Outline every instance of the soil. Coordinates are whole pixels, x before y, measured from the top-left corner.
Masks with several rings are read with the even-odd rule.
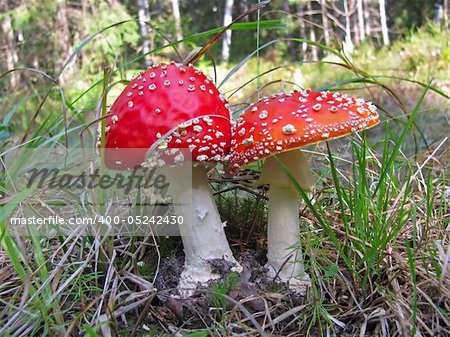
[[[183,267],[184,259],[182,255],[178,257],[174,256],[168,257],[161,261],[159,273],[155,285],[159,292],[151,304],[152,307],[147,318],[144,323],[148,326],[154,324],[164,325],[168,330],[172,330],[176,327],[186,330],[200,329],[212,326],[219,321],[224,318],[224,312],[233,310],[234,315],[227,317],[228,321],[237,321],[245,320],[251,314],[261,325],[265,315],[257,315],[258,312],[270,311],[272,317],[276,317],[291,308],[300,306],[306,302],[305,296],[289,289],[287,285],[274,282],[266,276],[267,270],[264,266],[266,259],[264,250],[256,249],[248,249],[235,254],[243,267],[243,271],[225,292],[221,291],[229,278],[231,265],[220,260],[210,262],[222,277],[219,281],[214,281],[207,287],[197,290],[194,295],[188,298],[180,298],[176,288]],[[275,325],[275,329],[284,334],[293,331],[299,327],[295,323],[286,328],[286,324],[294,318],[291,316]],[[231,334],[240,334],[245,333],[240,324],[228,324],[227,331]],[[216,295],[217,291],[227,296]],[[251,322],[247,320],[247,324],[251,326]]]

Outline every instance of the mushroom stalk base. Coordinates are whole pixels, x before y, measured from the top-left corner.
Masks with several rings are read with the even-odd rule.
[[[177,215],[182,215],[184,219],[183,223],[179,225],[180,234],[182,238],[185,255],[185,263],[178,287],[182,296],[186,297],[192,295],[197,286],[205,285],[208,281],[220,278],[220,274],[214,272],[208,260],[219,259],[230,261],[232,266],[231,271],[241,272],[242,268],[238,262],[234,258],[225,235],[224,228],[225,224],[221,220],[211,192],[206,170],[202,165],[192,168],[192,191],[177,189],[177,181],[187,178],[182,175],[170,176],[170,185],[169,189],[174,205],[174,209]],[[191,203],[187,202],[188,198],[192,198]]]
[[[297,192],[291,186],[282,186],[275,184],[271,184],[270,189],[268,217],[268,261],[266,266],[269,270],[269,276],[274,277],[283,282],[289,282],[290,287],[301,288],[308,284],[310,279],[304,268],[302,252],[299,246],[300,231],[299,224],[299,205]]]

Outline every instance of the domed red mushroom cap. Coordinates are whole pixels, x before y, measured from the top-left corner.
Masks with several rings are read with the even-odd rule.
[[[219,92],[210,78],[208,78],[200,71],[191,66],[170,63],[153,66],[133,79],[112,105],[106,123],[105,149],[142,149],[142,151],[131,151],[124,157],[125,151],[106,151],[105,156],[106,164],[109,168],[116,169],[131,168],[142,163],[145,159],[145,155],[148,149],[156,142],[164,139],[167,148],[187,148],[191,151],[193,161],[218,161],[228,154],[231,137],[230,113],[226,106],[226,100]]]
[[[230,168],[233,172],[241,166],[274,154],[298,148],[324,140],[329,140],[369,128],[379,123],[379,117],[375,106],[360,99],[356,99],[344,94],[325,92],[314,92],[309,90],[302,92],[295,91],[291,94],[279,94],[263,98],[251,106],[239,117],[233,127],[233,138],[230,151]]]

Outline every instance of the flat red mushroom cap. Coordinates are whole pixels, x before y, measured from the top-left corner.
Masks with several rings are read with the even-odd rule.
[[[231,145],[229,162],[231,171],[237,171],[240,166],[262,159],[270,155],[302,147],[317,142],[336,138],[371,127],[379,123],[379,117],[375,106],[360,99],[356,99],[344,94],[325,92],[314,92],[309,90],[302,92],[295,91],[291,94],[279,94],[263,98],[248,108],[237,120],[233,127],[233,139]]]
[[[105,153],[106,166],[113,169],[122,169],[131,168],[142,163],[145,159],[146,152],[154,143],[164,141],[166,148],[186,148],[190,150],[194,161],[218,161],[228,154],[231,138],[230,113],[226,106],[226,101],[215,86],[211,78],[207,78],[202,72],[192,67],[171,63],[153,66],[132,80],[112,105],[106,120]],[[143,149],[140,151],[108,151],[108,149]]]

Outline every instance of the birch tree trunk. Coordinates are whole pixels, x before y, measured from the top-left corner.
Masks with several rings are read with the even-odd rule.
[[[379,0],[380,18],[381,27],[382,31],[383,44],[385,45],[389,45],[390,43],[387,25],[386,9],[385,4],[385,0]]]
[[[228,62],[229,60],[230,52],[231,38],[232,32],[231,30],[227,30],[224,35],[223,39],[222,48],[222,61],[224,62]],[[225,26],[229,25],[232,21],[232,10],[234,2],[234,0],[225,0],[224,16],[223,25]]]
[[[370,11],[369,2],[372,0],[363,0],[364,14],[365,28],[365,32],[366,36],[370,37],[371,32],[370,19]]]
[[[300,37],[303,39],[307,39],[305,25],[303,17],[304,9],[304,7],[300,1],[297,6],[297,15],[302,18],[300,19],[299,20],[299,31]],[[308,45],[306,42],[302,42],[301,45],[301,52],[304,59],[306,59],[306,56]]]
[[[313,46],[311,46],[311,52],[312,60],[314,61],[318,61],[318,54],[317,47]],[[309,25],[310,27],[310,40],[314,42],[316,42],[316,37],[315,26],[313,25]],[[310,13],[312,13],[312,6],[310,1],[307,1],[307,11]],[[311,15],[311,21],[313,21],[313,15]]]
[[[150,12],[148,0],[137,0],[138,15],[140,30],[142,41],[143,53],[148,54],[151,50],[150,46],[151,46],[149,26],[145,23],[150,21]],[[149,57],[144,57],[146,67],[151,66]]]
[[[345,23],[345,48],[349,53],[350,55],[353,50],[354,45],[353,44],[351,33],[351,15],[349,7],[348,0],[344,0],[343,5],[344,3]]]
[[[364,17],[364,13],[363,0],[357,0],[357,6],[358,22],[359,34],[359,38],[361,42],[365,40],[365,30]]]
[[[330,37],[329,26],[328,11],[326,5],[326,0],[320,0],[321,7],[322,13],[322,17],[323,31],[325,44],[328,46],[330,45]]]
[[[18,61],[18,56],[15,44],[15,37],[14,30],[12,24],[11,17],[7,13],[9,9],[7,1],[0,1],[0,13],[4,13],[3,16],[0,16],[0,45],[4,47],[0,49],[0,55],[5,68],[4,70],[9,70],[15,68]],[[9,75],[9,79],[11,87],[14,88],[18,83],[18,72],[14,72]]]
[[[183,40],[183,33],[181,25],[181,18],[179,6],[179,0],[172,0],[172,9],[175,22],[176,36],[176,37],[178,41]]]
[[[449,0],[444,0],[443,5],[444,9],[444,26],[447,30],[449,27],[449,19],[450,11],[449,4]]]

